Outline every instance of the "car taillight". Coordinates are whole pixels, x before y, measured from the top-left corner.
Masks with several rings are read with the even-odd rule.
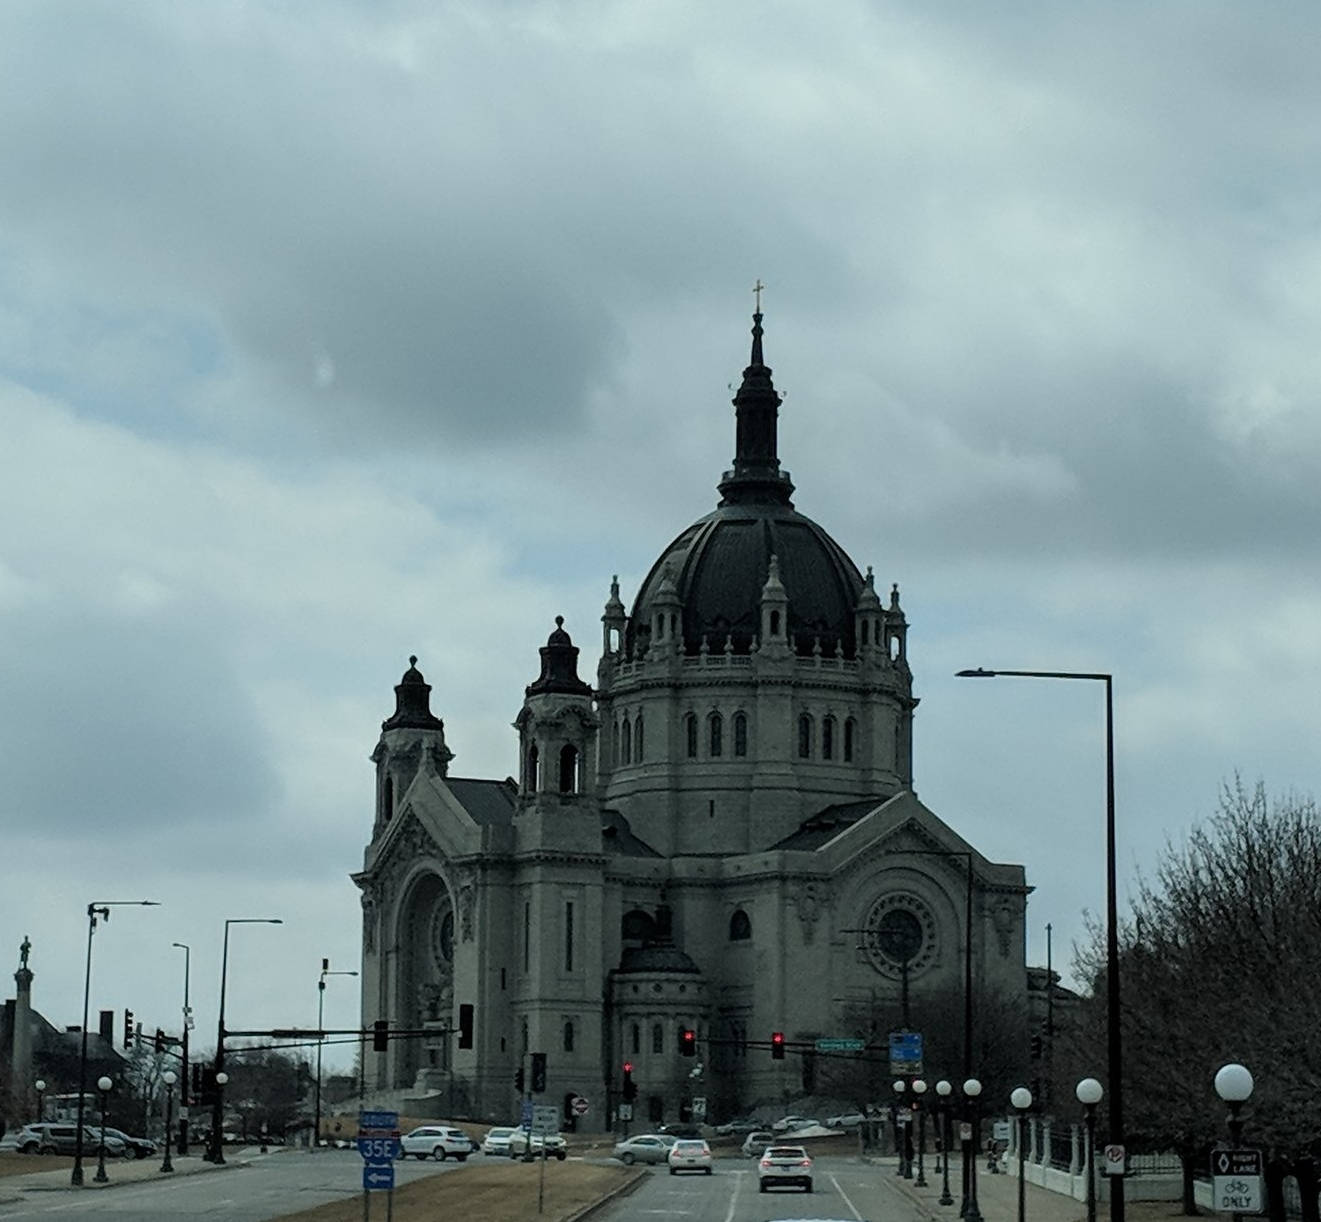
[[[760,1165],[761,1167],[766,1168],[772,1166],[771,1160],[767,1159],[762,1159]]]
[[[800,1166],[808,1167],[812,1166],[810,1158],[804,1158],[801,1162]]]

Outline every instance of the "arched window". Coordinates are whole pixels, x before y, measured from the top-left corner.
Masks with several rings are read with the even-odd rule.
[[[828,760],[834,759],[835,720],[833,716],[827,716],[823,721],[821,746],[823,759]]]
[[[772,636],[778,636],[780,632],[780,612],[777,610],[772,610],[770,620],[770,631]]]
[[[854,718],[847,718],[844,727],[844,762],[852,762],[854,757],[856,730],[856,724]]]
[[[869,629],[870,623],[868,620],[864,619],[861,624],[861,644],[864,646],[868,645]]]
[[[563,1029],[563,1051],[573,1053],[575,1034],[573,1021],[565,1021]]]
[[[630,1040],[631,1052],[634,1056],[640,1054],[641,1041],[640,1036],[640,1026],[637,1022],[631,1024]]]
[[[740,908],[733,913],[730,919],[728,936],[730,941],[737,941],[750,940],[752,936],[751,922],[746,912]]]
[[[663,1025],[660,1023],[654,1023],[652,1030],[652,1054],[662,1054],[664,1050],[664,1042]]]
[[[383,787],[382,806],[384,822],[388,822],[392,819],[394,811],[394,791],[392,779],[387,776]]]
[[[812,721],[810,716],[806,714],[801,714],[798,720],[798,757],[805,759],[812,757]]]
[[[644,727],[643,716],[640,712],[636,719],[634,729],[634,761],[638,763],[642,762],[644,758]]]
[[[612,757],[614,765],[618,765],[621,761],[621,744],[622,740],[623,724],[617,721],[614,728]]]
[[[721,757],[723,750],[723,721],[720,713],[712,713],[709,718],[709,754],[713,757]]]
[[[747,753],[747,717],[742,712],[735,714],[733,721],[734,755],[738,757],[745,757]]]
[[[696,758],[698,753],[698,729],[696,716],[690,713],[685,718],[686,753],[688,758]]]
[[[621,750],[622,762],[626,764],[631,762],[632,758],[632,739],[631,726],[626,716],[622,726],[622,745]]]
[[[525,778],[525,788],[531,792],[536,792],[539,788],[539,754],[536,746],[532,745],[527,752]]]
[[[577,775],[579,758],[577,749],[569,743],[561,749],[559,760],[559,792],[565,794],[578,792]]]

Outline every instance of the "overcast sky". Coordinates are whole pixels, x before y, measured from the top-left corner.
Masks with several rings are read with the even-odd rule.
[[[1114,672],[1121,885],[1213,808],[1226,779],[1312,792],[1321,721],[1318,485],[1321,370],[1321,10],[1209,3],[952,6],[834,3],[421,2],[13,3],[0,10],[0,912],[0,969],[30,934],[35,1004],[58,1025],[80,1021],[88,901],[154,898],[161,908],[119,910],[96,938],[91,1009],[131,1007],[148,1027],[177,1028],[187,942],[200,1043],[213,1042],[223,919],[280,916],[285,925],[232,930],[227,1011],[231,1026],[315,1025],[319,961],[356,968],[361,915],[352,883],[372,821],[372,750],[409,654],[417,653],[463,777],[515,772],[514,718],[555,614],[563,614],[592,676],[611,573],[627,600],[671,536],[711,508],[734,446],[730,390],[747,359],[753,280],[765,280],[766,355],[785,398],[779,442],[801,509],[903,596],[914,676],[916,792],[991,859],[1023,863],[1031,883],[1029,957],[1068,967],[1084,913],[1104,911],[1104,719],[1100,684],[954,680],[968,666]],[[356,981],[327,984],[327,1025],[358,1023]]]

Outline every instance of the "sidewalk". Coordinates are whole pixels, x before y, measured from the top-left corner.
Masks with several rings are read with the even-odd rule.
[[[938,1203],[942,1188],[942,1175],[933,1172],[935,1158],[928,1158],[926,1166],[927,1187],[917,1187],[914,1182],[895,1175],[897,1161],[892,1157],[876,1160],[894,1176],[893,1183],[917,1203],[921,1212],[938,1222],[958,1222],[961,1202],[961,1162],[956,1156],[950,1167],[950,1190],[955,1204],[943,1207]],[[1011,1171],[992,1175],[985,1170],[985,1159],[978,1164],[976,1187],[979,1210],[985,1222],[1017,1222],[1018,1196],[1018,1179],[1015,1165]],[[1025,1198],[1025,1222],[1082,1222],[1086,1214],[1085,1203],[1027,1182]]]
[[[216,1165],[195,1155],[172,1156],[173,1172],[161,1172],[162,1156],[136,1160],[106,1160],[107,1182],[96,1182],[97,1158],[83,1158],[84,1182],[81,1189],[75,1189],[71,1182],[72,1160],[61,1160],[63,1165],[55,1169],[28,1173],[0,1178],[0,1203],[11,1203],[21,1200],[25,1193],[102,1189],[121,1184],[225,1170],[229,1166],[242,1164],[260,1156],[259,1147],[253,1146],[226,1152],[226,1164]]]

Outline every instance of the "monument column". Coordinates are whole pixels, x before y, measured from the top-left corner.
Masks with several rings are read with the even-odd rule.
[[[16,995],[14,1014],[11,1070],[13,1092],[25,1115],[30,1112],[34,1079],[31,1007],[31,984],[34,973],[27,967],[31,941],[25,936],[20,948],[20,966],[15,973]]]

